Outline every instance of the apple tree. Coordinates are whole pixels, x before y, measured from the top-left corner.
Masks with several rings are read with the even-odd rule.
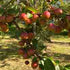
[[[54,62],[53,60],[45,55],[43,55],[45,54],[41,51],[47,47],[44,44],[44,40],[48,40],[46,41],[51,42],[50,37],[53,33],[58,34],[62,32],[62,30],[66,29],[68,32],[69,37],[70,35],[70,9],[69,11],[70,4],[68,4],[68,5],[61,0],[36,0],[38,1],[34,0],[2,0],[1,2],[0,0],[1,5],[0,6],[0,31],[4,32],[5,33],[9,31],[9,27],[10,25],[14,25],[16,26],[16,30],[18,29],[20,32],[21,30],[20,35],[20,40],[18,44],[20,47],[19,51],[18,49],[18,54],[22,56],[25,59],[31,58],[32,60],[32,61],[31,65],[33,69],[36,69],[39,65],[39,70],[66,70],[67,66],[63,67],[62,67],[58,65],[59,63],[58,61]],[[19,23],[23,24],[25,26],[22,28],[20,28]],[[29,61],[25,61],[25,64],[28,65],[29,63]]]

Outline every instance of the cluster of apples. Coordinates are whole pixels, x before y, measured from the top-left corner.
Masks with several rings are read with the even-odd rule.
[[[59,19],[58,21],[57,24],[53,23],[51,23],[48,25],[48,29],[53,32],[55,33],[59,33],[64,29],[68,30],[68,36],[70,36],[70,15],[63,16],[65,17],[60,19],[59,18],[58,16],[62,15],[63,14],[63,10],[59,8],[51,7],[50,8],[51,14],[57,16],[54,18],[56,19],[54,20]]]
[[[59,16],[62,14],[63,14],[63,10],[61,8],[57,8],[53,6],[50,6],[50,10],[51,14],[53,14]]]
[[[20,36],[21,37],[21,41],[19,41],[19,44],[20,46],[25,46],[26,45],[26,48],[22,48],[18,50],[19,51],[19,54],[23,55],[24,58],[28,58],[30,56],[34,55],[34,52],[35,52],[34,48],[32,46],[30,46],[31,41],[33,39],[34,35],[32,32],[27,33],[27,32],[22,32]],[[29,45],[29,46],[28,46]],[[29,47],[29,48],[28,48]]]
[[[31,57],[33,56],[34,57],[36,53],[35,54],[36,50],[33,46],[28,46],[18,49],[18,54],[20,55],[25,59],[29,59],[27,58]],[[22,46],[24,46],[25,43],[27,45],[29,41],[29,43],[31,42],[28,40],[32,40],[34,36],[35,35],[31,32],[27,33],[28,32],[22,32],[20,36],[22,40],[20,42],[19,40],[19,45]],[[36,61],[32,61],[31,66],[33,69],[37,68],[38,66],[39,65],[37,59]],[[27,65],[30,63],[28,62],[30,61],[26,60],[25,63]]]
[[[30,13],[33,15],[31,18],[28,18],[26,13],[21,13],[20,18],[21,20],[25,21],[26,24],[31,24],[37,21],[38,20],[40,24],[42,24],[46,23],[46,19],[49,19],[51,15],[49,11],[44,11],[43,14],[35,13],[31,11]],[[38,23],[37,22],[37,24],[38,24]]]
[[[33,55],[34,55],[35,51],[35,49],[30,47],[29,48],[27,47],[25,48],[21,48],[18,50],[18,54],[23,56],[24,59],[27,59]]]
[[[63,29],[67,29],[69,32],[69,36],[70,34],[70,23],[69,25],[70,20],[70,16],[67,16],[66,14],[65,18],[62,18],[61,15],[63,15],[63,10],[61,8],[57,8],[52,6],[50,6],[50,9],[46,11],[45,11],[41,14],[30,11],[32,12],[30,12],[33,16],[29,18],[28,17],[26,13],[21,13],[20,18],[21,20],[25,22],[25,24],[33,24],[35,22],[37,23],[35,24],[40,24],[44,25],[46,23],[50,23],[48,21],[52,19],[58,20],[58,22],[57,23],[59,24],[54,23],[52,23],[48,24],[48,28],[47,29],[55,33],[59,34]],[[20,36],[22,40],[19,42],[20,47],[21,46],[24,46],[25,43],[28,44],[28,40],[32,40],[34,38],[34,34],[32,32],[26,33],[28,32],[22,32]],[[31,47],[27,48],[26,46],[26,49],[24,48],[18,50],[20,55],[22,55],[25,59],[29,58],[29,57],[34,55],[36,51],[37,50]],[[31,65],[32,67],[33,68],[37,68],[39,64],[38,65],[38,61],[34,62],[33,61]],[[28,65],[30,63],[27,61],[24,63]],[[36,22],[37,20],[39,22]]]
[[[36,69],[39,65],[38,61],[40,61],[36,59],[34,62],[33,59],[35,56],[35,52],[36,52],[34,48],[30,47],[27,48],[26,46],[25,48],[21,48],[18,50],[18,54],[23,56],[24,60],[25,59],[27,59],[32,56],[33,56],[31,66],[33,69]],[[26,60],[25,63],[27,65],[30,63],[28,62],[30,61]],[[39,69],[41,70],[41,68]]]
[[[51,19],[53,19],[54,16],[55,20],[58,20],[57,24],[56,23],[51,23],[48,25],[48,30],[52,31],[53,32],[59,34],[63,29],[66,29],[66,26],[68,26],[66,21],[64,20],[68,18],[65,18],[63,19],[63,18],[59,19],[59,16],[63,15],[63,10],[59,8],[53,7],[53,6],[50,6],[50,12],[51,12]],[[59,20],[58,19],[59,19]]]
[[[50,23],[48,27],[49,30],[53,32],[58,34],[59,33],[62,31],[62,27],[58,25],[53,24],[55,23]]]
[[[7,24],[8,23],[12,22],[14,19],[15,18],[11,15],[6,15],[8,16],[0,16],[0,30],[4,32],[8,32],[9,30]]]
[[[39,17],[37,14],[33,14],[33,17],[32,18],[28,18],[26,13],[23,13],[20,15],[20,19],[24,21],[25,21],[26,24],[31,24],[36,21]]]
[[[23,45],[29,41],[27,40],[31,41],[34,37],[34,33],[30,32],[29,33],[25,32],[22,32],[20,36],[21,37],[21,41],[19,41],[19,45],[21,46],[25,46]]]
[[[63,10],[62,9],[51,6],[50,5],[49,10],[43,12],[42,14],[33,12],[33,11],[30,12],[33,16],[29,18],[28,17],[26,13],[21,13],[20,15],[20,19],[24,21],[25,21],[26,24],[31,24],[37,21],[38,20],[37,24],[45,24],[47,21],[48,20],[54,19],[53,18],[55,15],[56,17],[63,14]],[[55,17],[55,19],[56,19],[56,18]]]

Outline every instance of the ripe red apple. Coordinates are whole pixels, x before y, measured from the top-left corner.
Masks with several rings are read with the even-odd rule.
[[[30,38],[31,40],[34,36],[34,34],[32,33],[28,33],[29,40]]]
[[[10,31],[9,30],[8,26],[6,26],[8,25],[4,23],[0,23],[1,31],[6,32]]]
[[[32,65],[33,70],[34,69],[38,67],[38,62],[32,62],[31,67]]]
[[[25,52],[23,55],[23,58],[25,59],[29,59],[27,58],[29,57],[26,51]]]
[[[0,16],[0,22],[6,22],[5,18],[7,17],[3,16]]]
[[[24,41],[19,41],[19,45],[22,46],[24,46],[25,41],[24,43]]]
[[[59,26],[56,26],[55,31],[55,33],[60,33],[62,30],[63,29]]]
[[[50,23],[48,26],[48,28],[49,30],[54,32],[56,27],[55,28],[55,24],[54,23]]]
[[[21,36],[21,39],[28,39],[28,33],[26,32],[22,32],[20,36]]]
[[[1,31],[6,32],[10,31],[9,30],[7,27],[5,28],[1,28]]]
[[[35,51],[33,48],[29,48],[27,51],[27,52],[29,56],[34,55]]]
[[[21,47],[18,51],[19,56],[20,55],[23,55],[25,52],[26,51],[22,48]]]
[[[56,8],[57,7],[51,6],[49,7],[51,11],[54,11]]]
[[[56,8],[53,12],[55,13],[53,14],[59,15],[63,13],[63,10],[59,8]]]
[[[34,22],[40,17],[36,14],[34,14],[32,18],[32,21]]]
[[[51,15],[49,11],[44,11],[43,16],[48,19],[49,19]]]
[[[32,24],[32,23],[31,19],[27,18],[25,21],[26,24]]]
[[[6,17],[6,22],[12,22],[14,20],[13,16],[9,15]]]
[[[25,20],[27,20],[28,19],[27,14],[23,13],[20,15],[20,19]]]

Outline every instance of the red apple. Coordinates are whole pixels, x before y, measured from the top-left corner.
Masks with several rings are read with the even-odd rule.
[[[32,18],[32,21],[34,22],[40,17],[36,14],[34,14]]]
[[[50,10],[53,11],[57,8],[53,6],[50,6]]]
[[[20,36],[21,36],[21,39],[28,39],[28,33],[26,32],[22,32]]]
[[[34,55],[35,51],[33,48],[29,48],[27,52],[29,56],[30,56]]]
[[[7,17],[3,16],[0,16],[0,22],[6,22],[5,18]]]
[[[49,11],[44,11],[43,16],[48,19],[49,19],[51,15]]]
[[[56,26],[55,25],[54,23],[50,23],[48,27],[49,30],[51,31],[55,31]]]
[[[14,20],[13,16],[9,15],[6,17],[6,22],[12,22]]]
[[[4,23],[0,23],[1,31],[6,32],[10,31],[9,30],[8,26],[6,26],[8,25]]]
[[[62,30],[63,29],[59,26],[56,26],[55,31],[55,33],[60,33]]]
[[[33,70],[34,69],[38,67],[38,62],[32,62],[31,67],[32,65]]]
[[[25,52],[23,55],[23,58],[25,59],[29,59],[27,58],[29,57],[26,51]]]
[[[24,46],[25,41],[24,43],[24,41],[19,41],[19,45],[22,46]]]
[[[28,19],[27,14],[23,13],[20,15],[20,19],[25,20],[27,20]]]
[[[27,18],[25,21],[26,24],[32,24],[32,23],[31,19]]]
[[[20,55],[23,55],[25,52],[26,51],[22,48],[21,47],[18,51],[19,56]]]
[[[53,12],[55,13],[53,14],[59,15],[63,13],[63,10],[59,8],[55,9]]]
[[[34,36],[34,34],[32,33],[28,33],[29,40],[30,38],[31,40]]]

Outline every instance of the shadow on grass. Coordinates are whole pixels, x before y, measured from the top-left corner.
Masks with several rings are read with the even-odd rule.
[[[51,41],[51,43],[60,44],[66,44],[70,45],[70,42],[61,42],[57,41],[59,42],[53,41]]]
[[[3,49],[4,48],[0,49],[0,60],[3,60],[10,57],[17,57],[18,55],[18,50],[19,48],[15,46],[11,47],[9,45],[9,48]]]
[[[57,53],[53,53],[54,57],[56,57],[60,59],[63,59],[65,61],[70,61],[70,55],[66,54]]]
[[[17,30],[16,27],[10,27],[9,30],[9,32],[0,32],[0,35],[2,36],[6,35],[11,37],[9,38],[14,38],[19,39],[20,33],[24,30]]]

